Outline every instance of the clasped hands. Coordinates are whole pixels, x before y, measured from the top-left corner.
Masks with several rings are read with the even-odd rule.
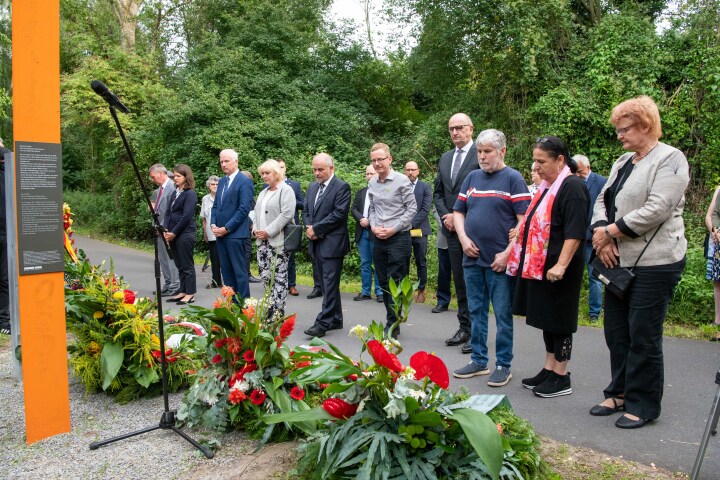
[[[602,227],[598,227],[593,230],[592,245],[597,257],[598,257],[605,267],[612,268],[618,263],[617,258],[619,255],[619,251],[616,244],[612,240],[612,238],[605,233],[605,228],[603,225]]]

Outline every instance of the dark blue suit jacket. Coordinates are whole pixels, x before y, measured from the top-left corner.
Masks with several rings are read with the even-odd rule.
[[[476,144],[473,142],[467,154],[466,154],[455,182],[452,182],[451,175],[452,164],[455,156],[456,148],[446,152],[442,155],[439,161],[437,177],[435,185],[433,201],[436,209],[441,218],[448,214],[453,212],[453,207],[458,196],[461,187],[464,180],[470,172],[479,168]],[[441,221],[442,231],[446,236],[455,235],[455,233],[447,230]]]
[[[429,216],[432,204],[432,190],[429,184],[418,179],[414,189],[414,194],[417,206],[417,212],[411,223],[411,228],[414,229],[421,228],[423,236],[431,235],[431,228],[429,220]]]
[[[597,198],[608,179],[591,171],[585,183],[590,195],[590,205],[588,215],[588,221],[591,222],[594,206]],[[586,240],[591,240],[593,234],[590,229],[586,234]]]
[[[227,175],[219,180],[216,198],[211,211],[211,223],[219,227],[225,227],[229,232],[221,238],[249,238],[250,234],[250,229],[248,215],[252,208],[253,204],[253,183],[239,171],[234,180],[225,192],[225,186],[228,182]]]
[[[319,187],[319,182],[313,181],[308,188],[303,215],[304,224],[312,227],[319,240],[309,241],[310,255],[332,258],[344,257],[349,252],[349,236],[347,223],[350,206],[351,192],[349,185],[345,182],[334,176],[325,190],[317,205],[315,205],[315,200]]]
[[[178,237],[182,235],[190,235],[194,236],[197,228],[195,220],[195,214],[198,201],[197,193],[191,189],[182,191],[179,196],[176,191],[173,192],[168,203],[163,222],[166,229]]]

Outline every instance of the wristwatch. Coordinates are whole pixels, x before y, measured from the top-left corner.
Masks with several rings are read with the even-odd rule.
[[[614,238],[611,233],[610,234],[607,224],[604,228],[604,231],[607,236],[612,239],[613,238]]]

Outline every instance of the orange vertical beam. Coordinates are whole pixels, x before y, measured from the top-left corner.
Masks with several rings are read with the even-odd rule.
[[[65,323],[63,274],[60,272],[18,276],[18,292],[26,430],[26,440],[28,444],[53,435],[70,431],[70,415]],[[60,143],[59,9],[59,0],[12,0],[12,68],[14,141]],[[63,240],[61,231],[57,238],[59,246]]]

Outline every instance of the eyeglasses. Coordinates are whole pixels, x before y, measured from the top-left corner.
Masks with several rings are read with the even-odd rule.
[[[212,183],[210,183],[209,186],[216,186],[219,184],[215,182]]]
[[[624,136],[631,128],[635,126],[635,124],[632,124],[628,126],[623,128],[617,129],[615,131],[616,135],[619,136],[623,135]]]
[[[389,156],[387,157],[377,159],[373,159],[372,158],[371,163],[380,163],[390,158]]]
[[[554,147],[559,149],[560,147],[555,143],[551,137],[540,137],[535,140],[535,143],[538,144],[547,143]]]
[[[417,171],[420,169],[416,168],[406,168],[405,171],[414,172],[412,171]]]
[[[458,132],[462,130],[466,127],[470,126],[472,125],[458,125],[456,126],[450,126],[448,127],[448,131],[452,133],[453,132]]]

